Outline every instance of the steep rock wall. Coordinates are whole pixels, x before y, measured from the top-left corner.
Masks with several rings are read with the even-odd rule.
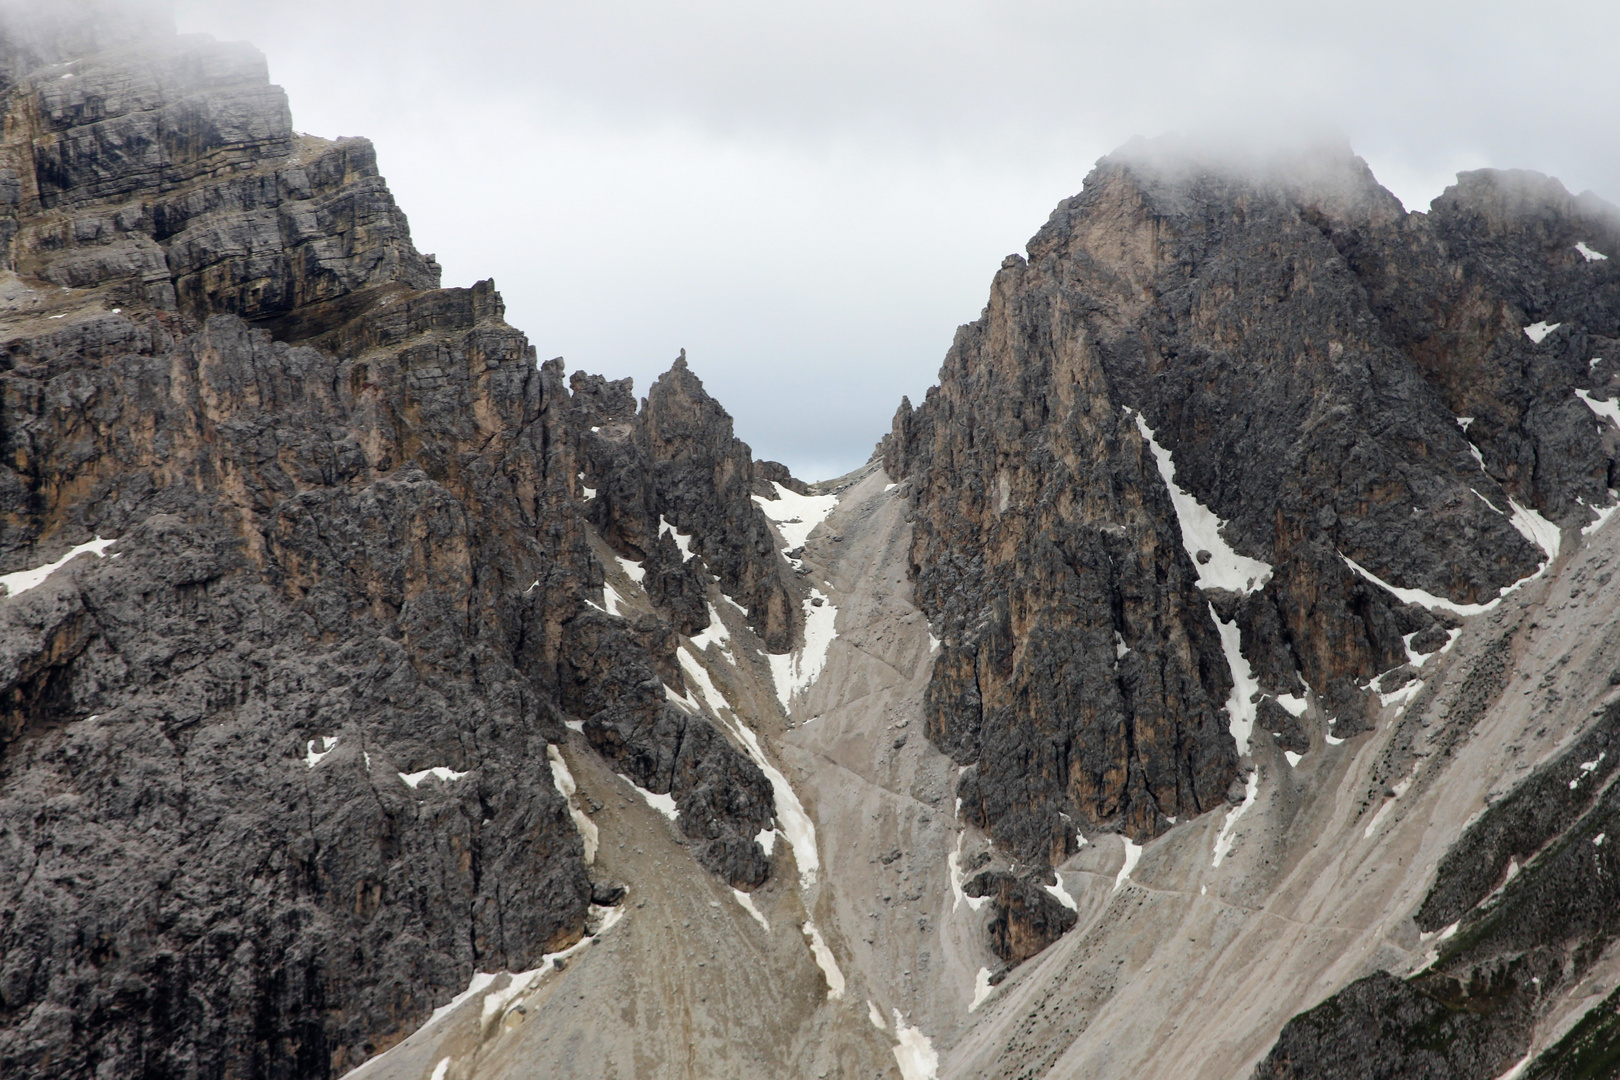
[[[1142,840],[1219,804],[1239,774],[1239,756],[1252,736],[1304,753],[1320,735],[1297,719],[1310,697],[1341,739],[1366,728],[1369,679],[1407,664],[1409,643],[1431,650],[1460,612],[1485,603],[1547,562],[1560,524],[1585,524],[1607,502],[1616,446],[1575,391],[1606,396],[1614,373],[1594,359],[1620,322],[1614,264],[1582,255],[1576,239],[1617,247],[1613,209],[1521,177],[1471,173],[1426,215],[1408,215],[1349,152],[1330,149],[1262,166],[1229,167],[1173,143],[1141,143],[1105,159],[1019,255],[1004,261],[982,319],[960,329],[935,387],[919,408],[904,402],[881,449],[890,475],[909,479],[917,518],[912,563],[920,602],[944,643],[929,690],[928,735],[965,767],[962,813],[1035,871],[1073,850],[1075,828],[1117,830]],[[1372,578],[1439,598],[1435,604],[1404,603]],[[1241,642],[1223,656],[1221,623]],[[1201,511],[1211,536],[1188,532]],[[1536,322],[1565,320],[1544,338]]]
[[[158,33],[138,45],[40,29],[7,15],[0,184],[0,569],[38,568],[98,536],[109,541],[0,605],[5,657],[0,672],[0,1071],[25,1075],[335,1076],[400,1039],[481,970],[524,970],[577,941],[619,889],[592,879],[567,800],[553,786],[547,751],[571,722],[588,726],[617,767],[653,793],[673,795],[691,856],[738,888],[758,886],[770,869],[755,839],[774,813],[765,776],[706,720],[671,705],[686,692],[662,616],[608,617],[580,478],[593,460],[560,360],[541,366],[490,284],[440,290],[437,264],[417,252],[364,139],[327,142],[293,134],[285,98],[251,48]],[[722,413],[682,369],[687,426],[666,432],[657,461],[723,460],[740,481],[702,485],[671,515],[687,529],[713,518],[766,529],[750,498],[751,459]],[[781,648],[793,635],[785,564],[769,549],[725,568]],[[659,465],[638,458],[639,484],[656,488]]]

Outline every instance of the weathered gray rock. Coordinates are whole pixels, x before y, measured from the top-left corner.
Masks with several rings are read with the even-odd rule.
[[[1436,619],[1351,572],[1341,552],[1386,580],[1464,602],[1482,602],[1545,558],[1500,513],[1511,497],[1568,523],[1588,520],[1571,498],[1543,494],[1521,469],[1480,470],[1435,371],[1529,368],[1541,349],[1561,358],[1538,367],[1533,388],[1491,377],[1518,417],[1546,404],[1559,448],[1533,454],[1565,492],[1602,504],[1612,451],[1572,391],[1589,384],[1590,334],[1620,332],[1620,299],[1605,263],[1586,263],[1572,245],[1575,232],[1608,238],[1614,219],[1590,200],[1485,200],[1478,179],[1450,192],[1430,221],[1405,215],[1356,158],[1334,151],[1244,172],[1180,156],[1177,148],[1144,143],[1105,160],[1030,243],[1030,257],[1005,260],[983,319],[961,330],[925,405],[903,404],[882,450],[891,476],[911,477],[918,518],[913,558],[919,598],[945,640],[930,691],[929,736],[972,771],[963,811],[1023,860],[1062,857],[1062,816],[1144,837],[1215,804],[1235,769],[1221,708],[1230,686],[1209,605],[1242,627],[1244,652],[1268,696],[1314,690],[1341,737],[1360,728],[1366,679],[1404,663],[1406,635],[1436,635]],[[1498,281],[1489,353],[1419,341],[1400,302],[1418,306],[1485,244],[1518,246],[1507,276],[1525,296],[1594,267],[1564,344],[1530,342],[1521,326],[1562,303],[1516,309]],[[1226,521],[1226,538],[1239,552],[1272,565],[1271,581],[1250,596],[1201,594],[1163,485],[1135,425],[1139,413],[1173,456],[1177,483]],[[1308,736],[1264,709],[1285,744],[1302,749]],[[1534,212],[1568,219],[1538,232],[1517,222]]]
[[[770,866],[753,839],[773,813],[765,777],[712,727],[667,705],[662,684],[681,685],[670,625],[660,618],[610,619],[586,606],[603,584],[577,482],[588,456],[560,361],[541,367],[490,284],[439,291],[437,265],[417,253],[363,139],[328,143],[292,135],[285,101],[251,48],[169,37],[77,57],[62,52],[96,37],[14,33],[0,24],[5,132],[0,171],[0,571],[39,567],[94,535],[118,540],[102,558],[86,554],[27,593],[0,599],[0,1014],[0,1070],[3,1074],[316,1077],[339,1074],[400,1039],[482,970],[523,970],[581,938],[590,902],[618,902],[624,890],[591,881],[571,816],[552,784],[546,754],[572,712],[643,786],[674,794],[695,857],[740,888],[764,881]],[[673,480],[684,521],[747,522],[750,459],[726,425],[666,430],[659,461],[728,462],[739,479]],[[775,552],[725,571],[766,616]],[[633,482],[658,491],[654,462],[638,458]]]
[[[1572,526],[1609,501],[1616,433],[1601,431],[1576,389],[1606,396],[1610,372],[1591,361],[1620,330],[1620,288],[1610,262],[1585,260],[1574,242],[1620,249],[1620,217],[1589,196],[1571,200],[1555,182],[1513,174],[1468,174],[1425,215],[1408,215],[1349,152],[1331,148],[1258,167],[1233,168],[1162,141],[1136,144],[1106,159],[1029,243],[1029,257],[1005,259],[982,319],[962,328],[924,405],[903,404],[881,449],[890,475],[909,479],[916,515],[912,565],[919,600],[943,642],[928,695],[928,736],[969,770],[959,784],[965,821],[984,827],[1020,861],[1057,861],[1073,850],[1071,821],[1144,839],[1220,803],[1237,766],[1223,706],[1232,686],[1213,618],[1235,622],[1262,693],[1255,729],[1302,753],[1312,735],[1274,700],[1310,687],[1341,738],[1363,729],[1367,680],[1405,663],[1407,640],[1437,648],[1449,623],[1353,573],[1345,556],[1387,581],[1465,603],[1485,602],[1546,559],[1508,520],[1510,499]],[[1136,418],[1172,453],[1176,483],[1216,514],[1233,549],[1272,566],[1271,578],[1239,592],[1196,588],[1197,571]],[[1523,327],[1563,319],[1560,328],[1536,343]]]
[[[590,518],[617,551],[644,564],[646,592],[684,633],[696,633],[708,625],[705,570],[749,615],[750,624],[773,653],[787,651],[801,627],[786,564],[776,550],[768,521],[753,502],[757,469],[748,446],[734,437],[731,418],[689,370],[683,351],[670,370],[656,381],[638,413],[629,380],[613,382],[576,373],[572,379],[584,465],[582,485],[598,493],[587,505]],[[774,463],[757,463],[759,479],[784,475],[787,470]]]
[[[997,957],[1011,964],[1018,964],[1041,951],[1076,924],[1078,915],[1055,898],[1037,881],[1002,871],[986,870],[969,880],[963,887],[966,894],[975,897],[988,897],[994,900],[994,913],[986,927],[988,947]]]
[[[1521,1007],[1513,1011],[1513,1034],[1508,1033],[1495,1015],[1479,1012],[1479,1001],[1465,1009],[1429,996],[1387,973],[1378,973],[1355,982],[1333,998],[1289,1022],[1274,1049],[1255,1071],[1259,1080],[1493,1080],[1521,1057],[1529,1025]]]

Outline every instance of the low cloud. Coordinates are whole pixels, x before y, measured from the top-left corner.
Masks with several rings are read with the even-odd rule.
[[[452,284],[494,275],[508,303],[508,315],[546,356],[646,385],[682,347],[757,451],[811,476],[859,464],[884,430],[902,392],[917,397],[932,381],[956,324],[976,318],[1001,255],[1018,250],[1098,158],[1136,135],[1219,131],[1261,142],[1328,130],[1348,140],[1408,207],[1426,205],[1458,169],[1490,165],[1536,168],[1613,199],[1620,195],[1619,96],[1612,64],[1579,54],[1583,43],[1616,40],[1620,11],[1586,4],[1489,4],[1073,3],[663,4],[626,0],[593,4],[310,0],[178,0],[180,29],[255,41],[290,94],[296,126],[320,135],[368,134],[422,248],[437,253]]]

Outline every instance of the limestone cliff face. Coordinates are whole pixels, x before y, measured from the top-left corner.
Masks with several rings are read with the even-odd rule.
[[[397,1046],[386,1068],[421,1076],[446,1054],[501,1075],[511,1045],[562,1062],[611,1006],[619,1063],[870,1074],[937,1039],[945,1075],[1041,1075],[1120,1061],[1259,1063],[1259,1076],[1500,1076],[1612,960],[1620,902],[1605,860],[1620,829],[1620,708],[1601,686],[1618,643],[1555,655],[1530,640],[1538,617],[1589,633],[1575,599],[1608,599],[1608,555],[1556,580],[1561,591],[1461,624],[1547,565],[1620,487],[1620,428],[1601,420],[1620,385],[1620,216],[1530,173],[1467,173],[1424,214],[1407,214],[1346,150],[1235,168],[1166,144],[1137,144],[1107,159],[996,278],[982,319],[962,328],[925,403],[902,406],[875,466],[795,502],[827,524],[775,533],[756,500],[811,490],[748,449],[682,356],[648,391],[538,360],[490,282],[446,290],[386,188],[368,142],[302,137],[252,49],[176,35],[126,8],[74,0],[76,16],[0,14],[0,750],[0,1076],[331,1077]],[[633,872],[650,905],[524,1043],[520,1000],[489,1025],[481,1003],[399,1045],[479,972],[559,972],[544,958],[598,928]],[[1586,1075],[1613,1059],[1616,993],[1607,992],[1525,1075]],[[1517,651],[1540,656],[1546,700],[1503,719]],[[760,655],[801,645],[809,618],[821,639],[795,697]],[[1271,923],[1292,934],[1276,999],[1226,1011],[1277,954]],[[678,816],[642,853],[643,799]],[[622,830],[596,862],[587,817]],[[1347,837],[1365,854],[1382,868],[1327,857]],[[564,982],[529,978],[535,1012]],[[935,652],[897,566],[903,551]],[[1390,912],[1375,868],[1404,883]],[[1411,684],[1404,715],[1375,696]],[[1219,1046],[1196,1028],[1240,1023]],[[1310,875],[1305,901],[1278,883]],[[906,730],[920,710],[930,747]]]
[[[711,726],[667,700],[685,694],[662,615],[631,621],[601,613],[603,569],[591,546],[592,524],[668,583],[654,600],[684,630],[705,621],[689,601],[698,565],[717,574],[778,649],[793,637],[787,573],[751,496],[751,457],[684,365],[653,390],[640,456],[618,462],[620,484],[653,494],[635,528],[610,529],[580,489],[601,463],[589,384],[570,394],[560,360],[540,366],[490,284],[442,290],[433,258],[417,253],[365,140],[323,141],[293,134],[285,99],[251,48],[167,35],[86,55],[68,50],[106,42],[0,26],[6,60],[0,96],[0,571],[36,568],[98,536],[116,542],[0,603],[0,1065],[5,1075],[335,1076],[403,1037],[480,970],[527,970],[588,932],[592,900],[613,900],[612,883],[592,881],[581,841],[547,761],[572,720],[640,787],[674,795],[693,856],[736,887],[759,885],[771,867],[754,839],[774,813],[765,776]],[[704,561],[687,565],[658,534],[657,513],[693,536]]]
[[[668,608],[677,629],[695,635],[711,623],[704,605],[704,570],[749,613],[750,624],[773,652],[786,651],[797,629],[794,599],[766,519],[752,500],[756,491],[774,498],[764,481],[786,475],[779,465],[753,462],[749,448],[733,435],[731,417],[703,390],[702,382],[688,369],[683,352],[670,371],[655,382],[639,413],[628,380],[610,381],[577,373],[571,381],[583,458],[583,485],[596,493],[587,504],[587,516],[618,553],[642,563],[647,573],[643,583],[655,604]]]
[[[1620,326],[1620,288],[1611,261],[1589,260],[1578,247],[1620,247],[1613,208],[1567,196],[1555,182],[1499,173],[1467,174],[1424,215],[1408,215],[1349,153],[1329,150],[1263,167],[1229,168],[1164,144],[1138,144],[1104,160],[1018,256],[1005,260],[981,320],[960,329],[935,387],[918,409],[904,403],[881,450],[890,475],[909,479],[916,520],[912,562],[919,600],[943,642],[928,695],[928,735],[963,766],[963,815],[1037,870],[1073,848],[1075,828],[1117,830],[1142,840],[1221,802],[1240,765],[1228,721],[1247,704],[1257,738],[1307,751],[1324,716],[1339,739],[1363,730],[1367,680],[1444,641],[1445,616],[1402,602],[1355,570],[1462,605],[1485,603],[1548,559],[1520,528],[1536,510],[1557,525],[1582,525],[1612,497],[1616,449],[1576,390],[1606,397],[1613,373],[1604,347]],[[1232,573],[1187,532],[1147,437],[1167,451],[1176,486],[1218,518]],[[1256,688],[1247,702],[1228,700],[1234,682],[1217,621],[1235,625]],[[1278,701],[1309,697],[1319,708],[1303,721]]]

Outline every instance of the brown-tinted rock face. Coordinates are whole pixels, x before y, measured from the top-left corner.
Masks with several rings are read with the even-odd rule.
[[[655,382],[638,413],[629,380],[611,382],[577,372],[573,377],[576,423],[583,459],[581,485],[597,493],[588,502],[588,516],[615,549],[644,565],[646,592],[684,633],[698,633],[711,621],[704,600],[707,573],[749,613],[750,623],[772,652],[787,651],[796,633],[796,611],[784,561],[776,550],[768,522],[752,499],[757,471],[748,446],[734,437],[731,418],[687,367],[684,350],[671,369]],[[759,478],[787,475],[785,468],[773,462],[758,463]]]
[[[704,721],[669,704],[662,682],[679,680],[664,619],[613,619],[586,605],[602,586],[578,478],[594,459],[579,420],[590,405],[507,324],[493,283],[441,291],[432,258],[419,255],[362,139],[327,143],[292,135],[285,100],[251,49],[171,36],[97,55],[71,53],[96,35],[0,26],[0,550],[0,572],[37,568],[97,535],[118,541],[0,603],[0,1075],[329,1077],[398,1040],[481,971],[528,969],[584,933],[593,887],[567,806],[551,785],[546,751],[575,716],[601,751],[645,788],[674,794],[695,857],[737,886],[758,885],[770,867],[752,838],[771,818],[770,788],[759,770]],[[694,535],[704,562],[757,611],[762,630],[782,642],[792,633],[768,541],[727,559],[722,546],[769,533],[749,500],[750,458],[692,376],[678,369],[645,425],[660,435],[622,480],[658,496],[636,538],[655,545],[659,512]],[[679,555],[663,548],[665,607],[683,628],[706,622]]]
[[[1510,499],[1566,525],[1584,524],[1613,483],[1615,448],[1575,390],[1608,397],[1613,336],[1620,333],[1620,290],[1612,261],[1587,261],[1573,245],[1620,251],[1614,211],[1547,181],[1508,174],[1467,174],[1425,215],[1407,215],[1348,152],[1332,151],[1245,171],[1188,159],[1171,147],[1139,144],[1105,160],[1018,256],[1005,260],[982,318],[960,329],[935,387],[918,409],[903,403],[881,451],[891,476],[910,479],[916,519],[912,560],[918,598],[943,642],[926,703],[929,737],[964,766],[962,812],[1022,861],[1056,860],[1071,848],[1073,823],[1145,837],[1218,804],[1239,766],[1224,707],[1232,684],[1214,616],[1236,623],[1262,695],[1256,735],[1302,750],[1311,736],[1284,723],[1273,699],[1310,687],[1341,737],[1362,729],[1366,680],[1406,661],[1403,639],[1436,639],[1436,619],[1351,571],[1346,556],[1386,581],[1465,603],[1487,602],[1546,558],[1509,520]],[[1273,568],[1245,594],[1203,589],[1137,417],[1172,455],[1176,483],[1219,517],[1232,548]],[[1563,321],[1539,343],[1523,327]]]
[[[967,895],[994,899],[993,915],[987,927],[987,940],[992,952],[1005,962],[1017,964],[1040,952],[1048,945],[1076,925],[1079,916],[1056,899],[1036,881],[1001,871],[987,870],[977,875],[963,886]]]

